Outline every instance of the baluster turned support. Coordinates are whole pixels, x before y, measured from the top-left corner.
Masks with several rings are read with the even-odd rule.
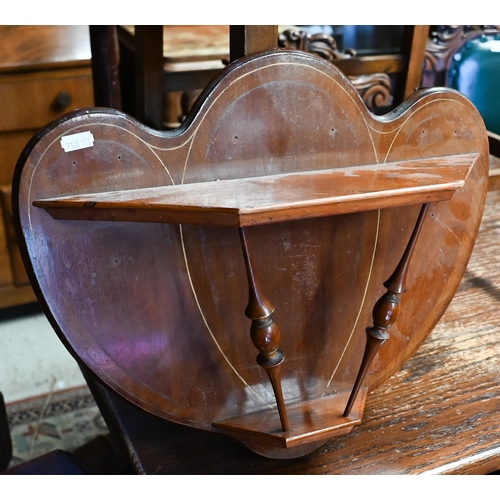
[[[275,307],[263,294],[254,273],[247,240],[244,228],[240,228],[240,234],[249,286],[249,301],[244,314],[252,320],[251,335],[252,342],[259,351],[256,359],[258,364],[265,370],[269,377],[276,399],[283,432],[289,431],[288,418],[281,383],[281,365],[285,357],[282,351],[278,348],[281,336],[279,327],[272,317]]]
[[[343,416],[346,417],[350,414],[356,397],[370,365],[382,344],[390,337],[387,331],[396,321],[400,311],[400,295],[406,292],[406,279],[411,258],[427,212],[429,207],[429,203],[425,203],[422,207],[413,231],[404,253],[397,267],[392,275],[384,284],[387,291],[376,303],[373,310],[373,326],[366,329],[367,337],[367,341],[361,365],[353,388],[345,410]]]

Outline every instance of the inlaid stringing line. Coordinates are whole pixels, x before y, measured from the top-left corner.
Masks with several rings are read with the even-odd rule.
[[[183,170],[182,172],[181,185],[185,184],[184,183],[185,174],[187,169],[188,161],[191,151],[192,148],[194,143],[194,139],[196,135],[196,131],[193,135],[185,158]]]
[[[373,269],[374,265],[375,257],[378,244],[378,240],[380,227],[380,222],[381,212],[379,209],[377,212],[377,229],[376,229],[374,245],[372,255],[369,271],[360,307],[352,329],[348,339],[346,343],[339,359],[330,377],[326,386],[326,390],[329,387],[335,375],[351,341],[358,324],[364,305],[366,298],[368,289],[371,279]],[[323,397],[325,394],[323,392]]]
[[[327,389],[330,385],[333,379],[352,339],[353,335],[358,323],[366,298],[368,287],[372,273],[378,240],[380,221],[380,209],[378,215],[376,237],[369,273],[360,309],[356,318],[355,323],[347,342],[343,350],[339,360],[326,386]],[[448,98],[442,98],[440,99],[436,99],[422,105],[412,112],[401,125],[386,133],[391,133],[396,132],[396,133],[387,151],[384,161],[386,163],[396,139],[404,126],[412,116],[428,105],[438,102],[448,101],[461,104],[457,100]]]
[[[192,145],[194,144],[194,139],[203,121],[217,101],[232,85],[254,73],[274,66],[285,65],[304,66],[318,72],[330,80],[335,84],[344,92],[357,108],[362,119],[366,127],[372,146],[376,163],[379,163],[379,161],[373,137],[371,131],[373,130],[369,126],[358,104],[348,92],[333,78],[329,75],[315,68],[311,68],[309,65],[292,63],[274,63],[261,68],[257,68],[240,76],[227,86],[221,92],[213,101],[210,106],[205,112],[198,125],[193,133],[192,138],[193,139],[186,157],[182,179],[183,184],[184,178]],[[375,243],[370,270],[365,287],[364,295],[354,324],[348,342],[345,346],[343,356],[352,338],[362,312],[371,276],[378,238],[380,226],[380,211],[378,211],[378,218]],[[213,333],[210,329],[196,296],[194,284],[190,281],[194,295],[204,322],[217,347],[228,363],[242,381],[249,387],[248,385],[232,366],[217,342]],[[185,261],[189,276],[189,268],[187,254],[185,253]],[[337,365],[327,385],[329,386],[338,367]],[[184,243],[182,239],[183,247],[184,252]]]
[[[215,345],[229,366],[240,380],[259,400],[264,401],[243,378],[234,367],[221,347],[212,331],[204,314],[200,303],[192,280],[184,241],[182,224],[179,224],[179,227],[181,242],[188,278],[193,295],[202,319]],[[269,408],[273,408],[270,404]]]
[[[366,298],[368,288],[371,278],[377,246],[380,224],[380,209],[378,213],[377,227],[375,243],[369,273],[366,284],[362,301],[354,325],[347,342],[342,352],[339,360],[326,386],[327,389],[330,385],[335,375],[351,341],[359,320]],[[391,142],[383,162],[386,163],[397,137],[404,126],[413,115],[428,105],[433,103],[445,101],[458,102],[454,99],[446,98],[436,99],[424,104],[412,112],[402,124],[388,132],[385,134],[396,132],[395,136]]]
[[[398,128],[392,130],[391,133],[396,132],[386,154],[384,159],[384,163],[386,163],[390,153],[396,140],[404,126],[415,114],[429,105],[434,104],[438,102],[452,102],[464,105],[455,99],[447,98],[439,98],[430,101],[430,102],[425,103],[420,106],[409,115]]]
[[[304,66],[323,75],[339,87],[347,96],[351,100],[358,110],[367,130],[372,146],[376,162],[379,163],[379,160],[371,131],[374,129],[369,125],[357,103],[349,93],[333,78],[329,75],[315,68],[311,68],[309,65],[292,63],[274,63],[261,68],[257,68],[238,77],[221,91],[219,95],[213,100],[190,137],[182,144],[185,145],[191,138],[191,142],[185,160],[181,183],[183,185],[191,150],[193,146],[195,137],[205,118],[221,96],[234,84],[254,73],[274,66],[285,65]],[[221,348],[208,324],[200,303],[199,303],[194,285],[191,279],[187,254],[185,248],[181,230],[181,238],[186,268],[188,275],[191,288],[201,315],[206,327],[216,346],[228,364],[234,372],[240,379],[255,395],[261,399],[235,369]],[[368,288],[370,283],[380,227],[380,209],[378,214],[376,235],[370,270],[365,287],[364,295],[354,324],[348,341],[345,347],[341,357],[327,385],[329,386],[344,355],[352,338],[362,312]],[[161,148],[156,149],[161,150]]]
[[[230,367],[242,382],[262,401],[262,399],[250,386],[237,371],[233,366],[222,349],[210,327],[198,299],[194,284],[191,279],[187,254],[182,233],[182,226],[180,226],[181,234],[181,240],[186,268],[193,295],[204,323],[215,345]],[[242,75],[237,78],[222,90],[218,96],[214,99],[190,137],[192,139],[185,160],[181,183],[183,184],[191,151],[193,146],[195,137],[205,118],[217,101],[232,85],[251,74],[273,66],[284,65],[289,65],[294,63],[275,63],[253,70]],[[376,161],[378,163],[377,153],[371,131],[356,102],[338,82],[325,73],[309,66],[301,64],[301,65],[314,70],[325,76],[338,86],[351,100],[357,108],[367,129],[368,134],[370,138]],[[365,295],[369,284],[371,275],[371,270],[366,284]],[[364,298],[357,316],[359,318],[363,308]],[[378,239],[379,226],[377,223],[377,233],[376,238]],[[354,333],[358,319],[352,329]],[[186,145],[187,141],[182,144]]]
[[[182,232],[182,227],[180,224],[181,240],[186,268],[190,284],[198,309],[208,331],[214,343],[232,370],[249,390],[255,394],[262,402],[263,400],[240,375],[231,363],[216,340],[214,335],[208,324],[200,304],[191,278]],[[57,137],[49,144],[40,157],[32,172],[29,187],[28,199],[31,199],[31,192],[32,182],[31,182],[40,163],[47,152],[53,145],[59,141],[61,137],[82,128],[88,128],[88,125],[80,125],[73,127]],[[126,129],[117,125],[103,123],[99,123],[95,125],[103,125],[113,127],[127,132],[148,146],[149,146],[144,140]],[[152,151],[161,163],[167,172],[174,186],[175,184],[168,170],[156,153],[157,152]],[[28,211],[29,225],[31,232],[33,229],[31,217],[31,210]]]
[[[182,147],[187,144],[190,140],[194,138],[206,117],[212,108],[217,102],[221,96],[235,84],[241,80],[257,72],[276,66],[285,66],[289,65],[296,66],[302,66],[319,73],[330,80],[344,92],[357,108],[366,127],[370,138],[375,156],[377,159],[377,154],[373,139],[371,132],[373,129],[367,122],[363,115],[363,113],[358,104],[348,92],[332,77],[326,73],[318,69],[302,63],[279,62],[281,63],[273,63],[247,72],[236,78],[225,87],[220,92],[212,101],[209,107],[205,111],[198,124],[189,137],[179,146],[175,148],[163,148],[152,146],[159,151],[171,150]],[[216,84],[219,86],[223,80],[222,80]],[[189,128],[185,131],[189,133]]]
[[[28,199],[31,199],[31,192],[32,180],[35,175],[39,165],[48,150],[64,136],[79,129],[89,128],[89,124],[79,124],[67,130],[58,136],[52,141],[49,144],[40,156],[36,164],[31,173],[28,192]],[[118,129],[128,133],[145,145],[153,153],[167,173],[173,185],[176,185],[167,167],[150,145],[139,136],[121,126],[105,123],[96,123],[91,126],[99,125],[97,126],[105,126]],[[28,211],[29,226],[32,231],[31,211]]]
[[[191,275],[187,253],[183,236],[183,229],[182,224],[179,224],[179,228],[184,261],[189,282],[191,290],[201,317],[212,340],[218,350],[230,368],[240,380],[261,402],[265,402],[263,399],[238,372],[229,359],[218,342],[207,320],[200,303],[197,294]],[[181,184],[184,184],[184,179],[187,168],[189,156],[194,143],[194,141],[200,123],[190,138],[190,142],[184,163]],[[273,408],[271,404],[268,408]],[[187,141],[182,145],[186,145]]]

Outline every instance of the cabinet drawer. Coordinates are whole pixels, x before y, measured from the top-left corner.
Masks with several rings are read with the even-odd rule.
[[[90,107],[94,105],[93,96],[91,69],[86,67],[69,70],[55,70],[46,72],[21,74],[0,78],[0,132],[40,128],[59,116],[71,110],[78,108]]]

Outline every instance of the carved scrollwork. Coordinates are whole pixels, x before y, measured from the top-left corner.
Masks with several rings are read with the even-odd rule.
[[[305,31],[297,30],[287,30],[279,35],[279,47],[300,50],[315,54],[325,59],[330,62],[343,59],[348,59],[356,56],[356,52],[353,48],[342,51],[338,49],[336,40],[332,36],[321,33],[313,34]],[[373,109],[389,106],[392,104],[393,98],[391,94],[391,79],[387,74],[381,73],[372,74],[350,77],[349,78],[361,96],[368,108]]]
[[[432,26],[430,29],[429,38],[435,43],[439,45],[448,45],[461,36],[466,26],[462,25],[442,25],[438,26]]]
[[[452,63],[453,57],[457,50],[468,40],[483,35],[496,34],[500,34],[500,25],[440,25],[431,27],[424,60],[424,73],[435,74],[447,71]],[[446,82],[437,81],[429,82],[424,86],[431,86],[437,84],[443,84]]]
[[[304,51],[317,55],[330,62],[334,63],[334,61],[356,57],[356,51],[353,49],[338,50],[336,39],[330,35],[320,33],[312,34],[306,31],[289,29],[279,34],[278,46],[282,48],[292,49]],[[348,77],[362,98],[368,108],[374,111],[380,108],[385,108],[392,105],[393,99],[391,92],[392,81],[388,74],[382,73]],[[179,119],[182,121],[201,91],[184,92],[181,103],[183,114]]]
[[[382,73],[374,73],[376,74],[348,77],[362,98],[364,102],[369,109],[373,109],[385,107],[392,105],[393,100],[393,96],[391,93],[391,79],[388,74]]]
[[[348,49],[341,51],[338,49],[336,40],[332,36],[321,33],[313,34],[300,30],[294,30],[290,29],[285,31],[279,35],[278,45],[282,48],[286,48],[300,50],[316,54],[325,59],[331,62],[335,60],[350,58],[356,56],[356,51],[352,49]]]

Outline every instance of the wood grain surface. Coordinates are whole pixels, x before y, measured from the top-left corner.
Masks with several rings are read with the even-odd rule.
[[[165,25],[163,28],[163,55],[166,63],[190,62],[194,62],[229,59],[229,25]],[[118,26],[119,32],[124,41],[132,45],[135,31],[135,26],[131,25]]]
[[[73,67],[83,66],[88,67],[90,63],[91,55],[88,25],[5,25],[0,27],[0,36],[2,40],[0,47],[0,72],[10,72],[14,69],[32,71],[38,69],[56,69],[60,67],[68,68],[68,60]]]

